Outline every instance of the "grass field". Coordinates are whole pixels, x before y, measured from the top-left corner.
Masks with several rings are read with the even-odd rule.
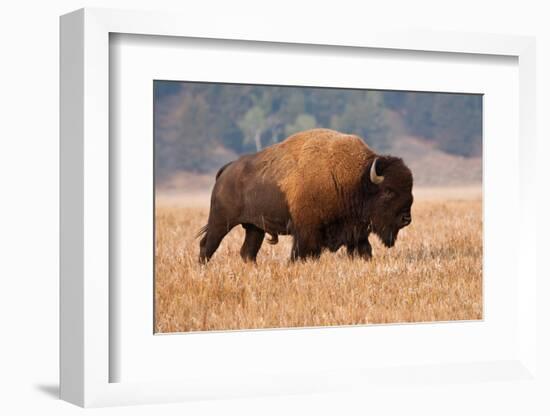
[[[238,255],[245,233],[238,226],[226,237],[210,262],[204,267],[197,262],[199,241],[193,237],[206,222],[208,213],[208,200],[205,195],[181,196],[158,196],[156,204],[155,320],[156,333],[286,327],[299,327],[482,319],[482,225],[481,194],[478,188],[455,188],[444,190],[416,189],[412,212],[413,224],[401,231],[395,247],[387,250],[374,235],[370,238],[373,248],[373,260],[349,259],[343,249],[336,253],[325,252],[318,261],[288,263],[291,239],[282,235],[278,245],[272,246],[264,242],[258,256],[257,264],[244,263]]]

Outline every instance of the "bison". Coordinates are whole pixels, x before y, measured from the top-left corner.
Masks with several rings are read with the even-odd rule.
[[[349,255],[370,259],[373,252],[368,238],[371,232],[377,235],[386,247],[392,247],[395,243],[400,229],[411,223],[412,189],[413,182],[412,173],[400,158],[375,154],[360,137],[326,129],[314,129],[298,133],[255,154],[245,155],[218,170],[212,194],[208,222],[199,232],[201,238],[199,260],[204,263],[210,259],[227,233],[235,226],[241,224],[247,232],[240,253],[244,261],[255,261],[266,233],[271,235],[270,243],[277,243],[279,235],[293,235],[291,260],[319,257],[324,248],[334,252],[345,245]]]

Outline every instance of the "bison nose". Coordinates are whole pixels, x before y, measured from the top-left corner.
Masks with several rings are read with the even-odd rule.
[[[412,220],[410,215],[403,215],[401,220],[402,222],[403,227],[408,226],[410,224]]]

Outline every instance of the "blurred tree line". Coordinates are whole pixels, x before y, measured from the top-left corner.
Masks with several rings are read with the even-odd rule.
[[[362,136],[370,146],[379,152],[390,152],[395,140],[406,135],[414,135],[434,143],[436,147],[446,152],[467,157],[481,155],[482,100],[480,95],[320,88],[155,81],[154,86],[154,103],[155,163],[157,178],[161,179],[177,171],[209,172],[241,154],[258,151],[265,147],[283,140],[293,133],[316,127],[325,127]]]

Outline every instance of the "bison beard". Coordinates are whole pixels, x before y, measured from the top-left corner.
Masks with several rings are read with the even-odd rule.
[[[253,155],[246,155],[220,169],[216,176],[207,225],[200,230],[200,262],[209,261],[226,234],[237,225],[242,225],[246,234],[240,253],[243,259],[254,262],[266,234],[271,235],[270,244],[276,244],[280,235],[293,235],[292,260],[318,257],[324,249],[335,251],[345,246],[348,254],[369,259],[373,254],[368,238],[371,232],[379,236],[386,247],[392,247],[395,243],[399,230],[410,223],[410,210],[412,203],[412,174],[400,158],[376,155],[358,136],[343,134],[329,129],[315,129],[296,134]]]

